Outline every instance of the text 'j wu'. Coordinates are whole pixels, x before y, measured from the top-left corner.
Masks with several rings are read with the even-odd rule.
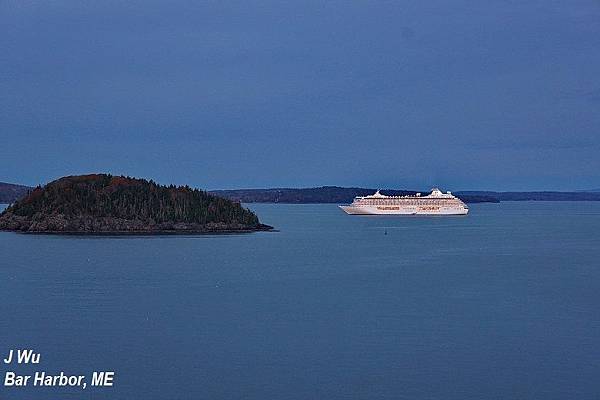
[[[32,350],[23,350],[19,349],[15,351],[11,349],[9,352],[7,357],[3,360],[5,364],[9,364],[15,361],[19,364],[40,364],[40,353],[36,353]]]

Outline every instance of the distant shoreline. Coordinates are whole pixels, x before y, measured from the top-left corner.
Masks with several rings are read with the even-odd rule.
[[[351,203],[354,197],[372,194],[378,189],[368,188],[325,186],[312,188],[287,188],[215,190],[208,193],[243,203],[273,203],[296,204],[326,204],[330,203],[341,204]],[[452,193],[467,203],[497,203],[505,201],[600,201],[600,192],[567,192],[545,191],[514,192],[476,191],[460,191]],[[414,195],[417,191],[389,189],[381,189],[381,193],[395,196]]]
[[[244,203],[273,203],[296,204],[325,204],[334,203],[339,204],[350,203],[355,196],[373,194],[377,188],[323,186],[308,188],[273,188],[212,190],[207,193]],[[504,201],[600,201],[600,191],[568,191],[564,192],[558,191],[457,191],[452,193],[467,203],[496,203]],[[21,185],[9,184],[0,182],[0,204],[10,204],[23,197],[34,188]],[[413,195],[419,191],[400,189],[381,189],[382,193],[390,195]]]

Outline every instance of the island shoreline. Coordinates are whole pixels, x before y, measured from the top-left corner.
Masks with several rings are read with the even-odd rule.
[[[241,229],[219,230],[189,230],[191,231],[179,230],[149,231],[61,231],[27,231],[3,229],[0,232],[9,232],[18,234],[33,235],[47,235],[70,236],[157,236],[195,236],[218,235],[225,235],[248,234],[259,232],[280,232],[272,226],[266,225],[262,227],[257,229]]]

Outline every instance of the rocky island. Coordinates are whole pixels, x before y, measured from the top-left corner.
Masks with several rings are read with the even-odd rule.
[[[113,234],[194,233],[221,233],[263,231],[273,228],[260,223],[256,215],[236,202],[185,186],[164,186],[148,180],[105,174],[85,175],[63,177],[42,187],[38,187],[0,213],[0,230],[37,233]]]

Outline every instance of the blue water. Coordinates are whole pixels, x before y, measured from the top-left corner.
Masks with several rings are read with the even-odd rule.
[[[222,236],[174,237],[65,237],[0,233],[0,358],[10,348],[34,348],[43,354],[38,368],[13,367],[20,373],[41,369],[53,373],[91,374],[93,370],[116,370],[116,382],[113,388],[53,389],[0,387],[1,399],[428,399],[598,399],[600,392],[600,203],[540,202],[509,202],[498,204],[474,204],[468,217],[349,217],[332,205],[251,205],[264,222],[279,228],[280,232]],[[11,369],[0,363],[0,373]]]

